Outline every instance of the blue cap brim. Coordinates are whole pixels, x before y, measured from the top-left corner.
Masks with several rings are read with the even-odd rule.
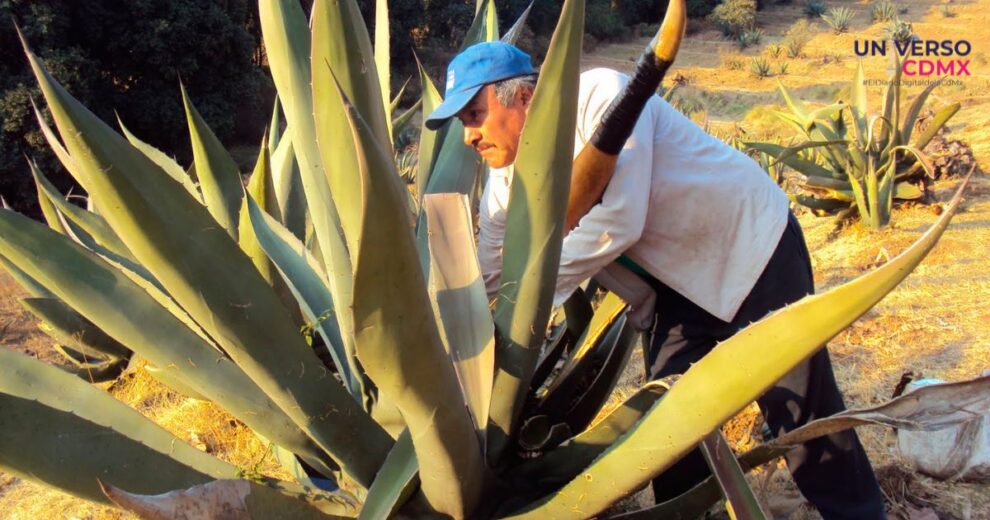
[[[442,127],[444,123],[463,109],[485,85],[479,85],[465,90],[456,92],[447,97],[425,120],[425,126],[429,129],[435,131]]]

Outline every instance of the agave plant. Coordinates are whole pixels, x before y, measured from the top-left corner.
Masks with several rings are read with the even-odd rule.
[[[883,113],[872,116],[868,111],[863,69],[860,63],[849,89],[851,98],[848,103],[838,102],[813,111],[797,100],[780,84],[780,90],[790,112],[778,112],[780,117],[792,124],[807,141],[788,147],[773,143],[746,143],[749,147],[768,154],[804,175],[803,190],[810,194],[795,194],[795,201],[812,209],[832,212],[839,211],[842,218],[858,212],[862,222],[873,228],[880,228],[889,223],[893,199],[916,200],[924,197],[924,175],[932,177],[933,171],[924,148],[960,107],[959,103],[954,103],[940,109],[923,130],[916,133],[918,118],[929,95],[938,83],[932,83],[915,98],[902,117],[900,82],[901,69],[895,59],[895,70],[885,90]],[[843,115],[847,108],[853,125],[847,125]],[[851,126],[852,136],[847,135]]]
[[[853,10],[844,6],[842,7],[834,7],[829,9],[827,14],[820,15],[822,18],[836,34],[847,32],[853,19],[857,13]]]
[[[385,1],[379,1],[374,49],[355,1],[315,1],[309,21],[297,2],[260,0],[260,20],[287,126],[281,134],[273,124],[245,190],[228,155],[185,96],[197,183],[186,169],[126,132],[123,137],[81,105],[26,51],[59,133],[42,126],[55,152],[89,194],[93,209],[77,222],[56,206],[50,228],[7,210],[0,211],[0,257],[32,294],[66,306],[125,348],[149,360],[165,383],[218,404],[267,440],[296,481],[246,480],[244,471],[186,444],[87,382],[7,349],[0,352],[0,467],[85,498],[164,518],[179,517],[187,507],[253,516],[386,518],[395,515],[488,518],[582,518],[597,514],[661,473],[694,446],[704,443],[717,477],[649,514],[691,514],[716,502],[724,488],[736,511],[761,512],[741,479],[743,469],[779,456],[794,443],[866,421],[937,428],[988,408],[988,379],[925,390],[935,396],[810,426],[744,457],[739,467],[713,431],[881,299],[909,273],[936,243],[958,205],[958,197],[924,238],[888,264],[848,284],[779,311],[722,344],[673,384],[649,383],[612,412],[600,413],[636,342],[621,301],[609,294],[595,310],[580,292],[550,321],[571,167],[584,2],[567,0],[541,71],[517,161],[506,233],[503,283],[492,314],[480,276],[467,201],[479,171],[477,156],[461,144],[458,121],[420,139],[417,200],[410,200],[393,160],[388,96]],[[481,4],[467,42],[499,37],[493,2]],[[673,1],[660,35],[683,34],[685,3]],[[432,110],[440,96],[424,74],[422,110]],[[658,36],[649,50],[669,66],[671,42]]]

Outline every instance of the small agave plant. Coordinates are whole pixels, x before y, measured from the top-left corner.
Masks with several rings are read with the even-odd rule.
[[[593,516],[644,485],[700,443],[708,454],[716,475],[683,496],[646,511],[652,517],[696,517],[725,495],[739,513],[758,518],[762,513],[742,477],[744,471],[781,455],[792,445],[831,431],[869,422],[927,429],[956,423],[988,409],[990,379],[931,387],[882,407],[813,423],[736,459],[717,435],[717,428],[891,291],[934,246],[958,205],[959,199],[914,246],[872,273],[771,315],[719,346],[675,383],[650,382],[608,414],[601,410],[636,344],[621,301],[608,294],[595,310],[580,292],[551,321],[551,306],[571,169],[584,3],[566,0],[539,79],[519,153],[510,202],[502,289],[490,310],[476,259],[468,200],[481,170],[477,154],[462,145],[457,120],[437,132],[424,131],[419,146],[417,197],[410,197],[394,163],[389,91],[386,6],[379,0],[374,48],[355,1],[315,1],[309,20],[296,1],[260,0],[259,8],[265,42],[287,127],[280,133],[277,113],[245,190],[231,158],[185,96],[194,165],[186,169],[124,130],[119,134],[77,102],[24,46],[59,134],[38,120],[56,155],[89,195],[89,211],[65,204],[35,169],[49,227],[7,210],[0,211],[0,260],[31,295],[28,305],[77,352],[142,356],[162,382],[191,397],[213,401],[267,440],[295,482],[244,478],[245,471],[188,445],[84,380],[10,350],[0,349],[0,468],[79,496],[156,518],[182,518],[191,508],[208,516],[330,518],[446,517],[463,518],[581,518]],[[482,2],[466,43],[499,38],[493,1]],[[683,30],[684,2],[673,1],[664,25],[678,40]],[[440,102],[436,88],[423,73],[423,111]],[[652,56],[666,38],[658,37],[647,51]]]
[[[926,87],[911,103],[907,111],[902,113],[900,80],[902,68],[894,56],[894,71],[885,90],[883,113],[871,114],[868,110],[864,73],[860,63],[849,87],[850,98],[848,103],[840,102],[811,111],[780,84],[780,90],[790,112],[778,112],[779,116],[793,126],[807,141],[788,147],[773,143],[746,142],[746,146],[769,155],[804,176],[800,187],[807,193],[793,195],[795,201],[814,210],[838,211],[840,218],[858,214],[862,222],[872,228],[881,228],[889,223],[893,200],[917,200],[924,197],[924,189],[917,186],[924,176],[933,177],[933,170],[924,148],[960,107],[960,103],[953,103],[941,108],[922,131],[916,131],[918,120],[930,93],[939,83],[935,82]],[[847,107],[850,118],[843,117]]]

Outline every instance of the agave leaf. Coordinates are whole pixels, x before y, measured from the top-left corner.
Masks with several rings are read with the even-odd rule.
[[[338,101],[344,107],[358,156],[359,176],[351,180],[350,191],[358,194],[357,208],[362,208],[360,232],[356,244],[353,308],[357,351],[365,369],[385,397],[394,402],[408,426],[423,474],[431,476],[422,483],[424,493],[431,506],[439,512],[457,517],[469,516],[479,501],[484,468],[480,447],[466,405],[456,403],[460,390],[453,366],[443,347],[427,294],[426,282],[418,263],[409,214],[403,210],[407,195],[390,156],[342,92],[338,90]]]
[[[375,61],[368,33],[355,0],[318,0],[313,4],[312,23],[313,44],[312,61],[312,82],[316,130],[321,158],[333,197],[339,213],[340,222],[351,260],[355,260],[361,217],[359,185],[355,181],[361,158],[355,146],[344,108],[337,93],[337,82],[372,131],[373,138],[386,152],[390,159],[394,155],[380,86],[375,67],[369,65]],[[341,303],[344,309],[350,300]]]
[[[21,304],[41,321],[39,328],[58,342],[90,356],[106,356],[125,359],[130,357],[131,351],[86,319],[60,300],[53,298],[26,298],[21,300]]]
[[[104,494],[116,505],[143,518],[165,519],[206,518],[283,518],[325,520],[353,518],[356,507],[342,496],[317,490],[305,489],[298,485],[285,482],[273,482],[266,485],[246,480],[227,479],[214,481],[157,495],[129,493],[112,485],[100,483]]]
[[[66,201],[58,191],[42,173],[35,163],[31,162],[30,167],[39,191],[44,193],[56,210],[84,231],[101,245],[116,255],[135,264],[133,256],[127,248],[114,233],[103,218]]]
[[[97,479],[124,484],[142,492],[156,493],[206,482],[218,478],[234,478],[237,468],[195,449],[145,418],[141,414],[70,374],[3,347],[0,351],[0,361],[4,374],[0,379],[0,467],[19,476],[45,483],[89,500],[108,503],[100,490]]]
[[[582,431],[593,421],[611,394],[629,360],[634,347],[639,336],[623,315],[610,329],[603,341],[608,356],[603,358],[602,365],[590,384],[577,399],[567,412],[565,418],[572,431]]]
[[[628,305],[615,294],[610,292],[600,304],[584,333],[578,341],[578,347],[573,351],[556,377],[542,397],[538,413],[550,415],[558,420],[562,420],[579,386],[597,366],[601,362],[609,356],[609,345],[605,338],[621,319]]]
[[[924,190],[913,184],[906,182],[896,182],[894,187],[893,198],[899,200],[921,200],[924,196]]]
[[[271,167],[266,135],[263,139],[259,152],[256,164],[245,191],[246,195],[245,200],[252,199],[262,205],[261,210],[271,214],[273,210],[277,210],[277,203],[274,199],[274,186],[272,182]],[[243,204],[239,212],[238,225],[239,234],[238,238],[239,246],[250,259],[264,279],[270,284],[274,285],[274,281],[271,262],[259,242],[251,223],[247,204]]]
[[[846,208],[850,205],[846,202],[833,199],[825,199],[805,196],[800,194],[793,195],[795,201],[802,205],[815,210],[832,211],[842,208]]]
[[[933,82],[926,87],[913,101],[906,114],[901,127],[899,143],[904,144],[910,143],[914,127],[928,97],[935,87],[939,86],[941,82]]]
[[[151,377],[173,390],[187,398],[202,401],[209,400],[176,376],[174,371],[165,369],[161,369],[144,360],[143,368]],[[132,358],[138,356],[136,353]]]
[[[73,365],[68,371],[85,381],[91,383],[101,383],[114,380],[118,377],[128,365],[128,360],[103,356],[91,356],[68,347],[56,344],[52,347]]]
[[[726,507],[732,517],[741,520],[765,519],[769,517],[764,511],[746,480],[744,473],[731,449],[726,442],[720,431],[717,430],[707,436],[700,445],[702,453],[727,501]]]
[[[49,290],[30,276],[1,254],[0,255],[0,265],[31,297],[38,298],[55,298],[55,295]]]
[[[279,98],[277,92],[273,102],[272,116],[268,130],[267,145],[268,143],[268,151],[270,155],[274,154],[280,143],[282,132],[280,131],[281,113],[281,107]]]
[[[46,121],[32,97],[31,103],[39,125],[46,140],[53,152],[65,168],[73,178],[79,178],[82,174],[75,165],[75,162]]]
[[[960,109],[961,105],[957,102],[944,107],[938,111],[925,128],[925,130],[919,134],[913,146],[919,150],[923,150],[931,140],[953,115]]]
[[[794,122],[807,131],[810,122],[808,117],[809,111],[802,101],[791,96],[789,91],[785,88],[780,80],[778,80],[778,86],[782,96],[787,106],[791,110],[793,121]],[[791,114],[781,113],[781,115],[789,115]]]
[[[865,85],[865,77],[862,65],[862,61],[858,61],[856,72],[850,87],[851,91],[850,93],[851,97],[850,106],[854,121],[853,127],[856,131],[856,136],[860,146],[864,148],[867,144],[866,140],[868,111],[866,86]]]
[[[666,382],[654,381],[646,384],[600,421],[578,435],[568,443],[521,464],[515,473],[523,477],[535,478],[540,485],[549,486],[561,485],[575,477],[614,442],[637,424],[669,387]]]
[[[641,484],[659,474],[696,445],[699,441],[764,392],[782,377],[873,306],[909,274],[934,246],[959,206],[964,182],[949,208],[930,230],[904,252],[883,266],[850,282],[819,295],[809,296],[755,323],[719,345],[686,372],[657,405],[642,420],[639,426],[614,443],[577,478],[560,490],[521,511],[515,518],[586,517],[602,511],[612,502],[638,489]],[[716,388],[710,385],[713,377],[722,381]],[[640,471],[628,471],[632,463]],[[700,409],[706,410],[704,414],[692,413]],[[657,438],[668,440],[658,445]],[[601,482],[609,482],[607,489]]]
[[[304,431],[362,485],[368,486],[391,445],[391,438],[354,403],[344,388],[324,371],[321,363],[303,339],[285,308],[249,260],[201,204],[184,195],[185,190],[75,100],[45,70],[31,52],[27,54],[69,151],[86,174],[84,187],[109,206],[128,210],[107,213],[108,223],[137,258],[162,283],[172,297],[205,329],[264,392]]]
[[[273,79],[283,104],[288,125],[288,137],[291,137],[307,205],[299,215],[304,215],[307,208],[315,234],[313,244],[319,244],[317,257],[324,263],[333,297],[344,309],[352,299],[352,268],[349,255],[341,232],[339,216],[324,173],[324,167],[316,141],[316,127],[310,69],[310,33],[306,17],[298,3],[273,0],[260,0],[259,5],[259,16]],[[350,312],[340,312],[337,316],[342,334],[353,335],[353,320]],[[309,239],[304,230],[301,236],[288,213],[283,209],[284,220],[300,239]],[[380,105],[376,96],[375,103]]]
[[[498,31],[497,16],[494,0],[478,0],[476,7],[476,13],[471,25],[467,31],[463,42],[461,48],[463,50],[477,43],[489,41],[497,41],[499,38]]]
[[[817,121],[830,120],[834,119],[846,106],[842,101],[810,111],[808,114],[806,122],[806,126],[810,128],[811,124]],[[834,130],[838,133],[838,129]]]
[[[899,113],[900,109],[900,85],[902,73],[901,63],[896,53],[891,53],[890,58],[894,68],[894,72],[890,80],[885,88],[884,99],[884,108],[881,116],[892,125],[881,127],[880,142],[886,144],[889,140],[896,141],[898,129],[894,126],[900,119]]]
[[[66,234],[65,228],[62,224],[61,219],[57,210],[42,184],[36,180],[35,185],[40,209],[45,220],[50,227],[57,232],[62,234]],[[34,167],[34,163],[29,161],[29,167]]]
[[[748,147],[767,154],[775,158],[784,164],[805,175],[826,178],[836,178],[831,171],[815,163],[790,154],[783,160],[778,158],[787,152],[787,147],[772,143],[748,142],[743,143]]]
[[[341,335],[337,321],[334,317],[335,307],[326,281],[322,276],[318,263],[289,231],[263,212],[253,200],[247,200],[247,206],[251,224],[261,246],[277,267],[304,312],[305,317],[321,335],[329,349],[337,369],[350,393],[360,402],[363,392],[362,370],[356,358],[353,343],[346,343]]]
[[[419,112],[422,106],[422,99],[416,101],[413,105],[398,116],[392,121],[392,133],[393,139],[401,134],[411,122],[414,115]]]
[[[985,414],[990,407],[990,381],[987,377],[968,381],[927,386],[876,407],[848,410],[836,415],[813,421],[770,442],[754,448],[739,456],[739,464],[744,473],[782,456],[795,446],[813,439],[859,426],[872,424],[905,429],[931,431],[958,425],[972,420],[974,416]],[[685,493],[653,507],[611,518],[627,520],[644,520],[658,518],[666,518],[675,512],[685,518],[701,517],[720,498],[718,485],[712,476]]]
[[[183,185],[189,193],[197,200],[202,202],[202,195],[195,183],[186,172],[175,160],[156,148],[138,138],[128,130],[121,119],[118,113],[117,118],[118,124],[126,139],[136,148],[143,153],[176,181]]]
[[[392,112],[390,74],[390,28],[387,0],[376,0],[375,7],[375,27],[374,58],[385,115],[385,120],[389,137],[393,136],[393,127],[391,117]]]
[[[529,4],[513,24],[509,31],[502,36],[501,41],[512,44],[515,44],[524,29],[526,21],[536,0],[532,0]]]
[[[403,82],[398,92],[392,99],[387,107],[387,112],[390,117],[398,108],[402,98],[406,90],[412,79],[412,75]],[[393,128],[393,134],[398,132]]]
[[[280,139],[279,145],[271,155],[272,175],[275,197],[279,207],[278,215],[279,221],[300,240],[304,240],[306,235],[307,219],[307,202],[299,166],[290,134],[288,133]]]
[[[563,307],[566,319],[567,330],[576,338],[581,337],[588,328],[594,316],[595,312],[588,297],[583,289],[579,288],[564,302]]]
[[[543,349],[543,353],[539,360],[532,379],[532,386],[537,388],[542,387],[547,378],[551,373],[562,356],[564,352],[570,349],[578,338],[568,330],[568,325],[565,323],[554,327],[551,331]]]
[[[444,345],[453,362],[463,394],[484,446],[490,404],[495,362],[494,327],[474,242],[474,231],[468,199],[462,194],[434,194],[424,197],[423,206],[427,221],[431,267],[429,277],[429,290]]]
[[[189,130],[196,171],[202,192],[202,198],[214,219],[237,241],[238,237],[237,227],[243,191],[241,176],[236,164],[222,144],[203,119],[189,97],[183,85],[180,84]]]
[[[272,401],[235,365],[172,314],[163,312],[161,306],[149,293],[118,270],[66,238],[27,218],[11,212],[0,212],[0,253],[46,285],[52,287],[56,296],[110,336],[164,370],[168,370],[198,393],[208,397],[256,430],[310,459],[320,460],[320,452]],[[45,255],[37,256],[35,251],[45,251]]]
[[[582,38],[584,23],[584,1],[566,0],[544,62],[522,134],[511,187],[504,244],[505,260],[495,312],[496,331],[503,341],[496,348],[497,368],[491,413],[493,428],[489,428],[489,459],[495,461],[516,429],[524,398],[536,365],[549,316],[559,263],[574,147],[573,130],[576,124],[576,108]],[[547,136],[556,136],[552,144],[547,142]]]
[[[449,124],[445,125],[436,131],[431,130],[422,124],[421,129],[417,167],[416,183],[417,197],[421,200],[425,193],[434,163],[445,141],[445,137],[449,130]],[[421,120],[426,121],[425,116],[433,112],[442,101],[442,97],[417,56],[415,55],[422,87],[421,103],[424,116]]]
[[[358,520],[374,520],[390,518],[409,496],[418,484],[418,464],[411,437],[408,430],[403,430],[385,461],[365,499]]]

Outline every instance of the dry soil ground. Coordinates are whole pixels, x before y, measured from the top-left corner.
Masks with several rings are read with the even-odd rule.
[[[963,207],[937,248],[898,289],[830,344],[835,370],[850,407],[872,406],[887,398],[903,372],[910,370],[950,380],[971,378],[990,365],[990,179],[981,175],[974,178]],[[692,35],[684,45],[671,76],[679,74],[687,81],[682,93],[706,110],[696,117],[719,129],[741,128],[752,135],[771,134],[776,128],[757,106],[781,104],[775,80],[751,77],[748,65],[737,71],[724,65],[738,51],[711,29]],[[987,43],[990,39],[990,1],[949,3],[950,18],[943,15],[941,4],[926,0],[897,1],[921,38],[967,39],[973,43],[971,74],[960,87],[937,88],[930,102],[936,106],[959,100],[963,108],[950,123],[951,136],[970,144],[980,165],[989,165],[990,81]],[[185,440],[241,466],[274,475],[279,471],[260,443],[236,421],[208,404],[181,398],[139,372],[114,384],[109,391]],[[936,217],[931,206],[908,206],[895,210],[892,227],[876,233],[852,227],[833,234],[832,220],[805,214],[800,217],[812,253],[819,291],[840,284],[886,261],[916,239]],[[928,508],[942,518],[990,519],[990,489],[987,485],[940,482],[912,472],[897,455],[894,434],[882,428],[866,428],[859,432],[882,482],[892,517],[904,518]],[[788,62],[787,73],[776,78],[807,101],[827,102],[849,82],[856,67],[851,45],[854,38],[881,38],[882,25],[870,25],[868,2],[833,0],[828,5],[843,4],[859,11],[850,34],[833,35],[819,22],[813,38],[800,58],[775,60]],[[0,518],[126,518],[122,514],[0,472]],[[0,343],[57,363],[48,338],[37,331],[33,318],[16,303],[22,292],[6,275],[0,275]],[[761,497],[779,517],[814,518],[818,515],[799,502],[785,468],[762,468],[752,479]],[[770,7],[759,17],[766,34],[762,44],[743,53],[745,58],[765,52],[801,14],[803,3]],[[647,39],[624,44],[603,46],[585,58],[584,68],[602,65],[629,71]],[[746,447],[749,428],[758,421],[750,409],[726,428],[737,447]],[[630,393],[642,374],[642,359],[634,360],[614,400]],[[868,58],[863,61],[868,79],[885,78],[886,63],[882,58]],[[935,185],[936,198],[945,202],[958,181],[950,180]],[[879,105],[880,87],[870,88],[872,106]]]

